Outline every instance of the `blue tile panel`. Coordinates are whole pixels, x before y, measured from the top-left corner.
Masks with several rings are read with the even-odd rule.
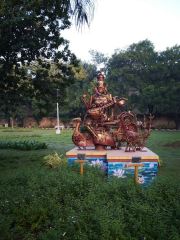
[[[98,165],[101,169],[104,172],[108,173],[108,167],[107,158],[103,157],[85,157],[87,158],[85,159],[90,161],[87,163],[83,163],[85,164],[92,165],[96,166],[94,165]],[[75,160],[76,160],[78,159],[74,157],[72,158],[68,158],[68,164],[71,165],[73,164]]]
[[[86,164],[91,164],[92,161],[97,161],[99,159],[101,161],[103,161],[103,163],[107,163],[107,158],[95,157],[85,157],[87,158],[85,159],[90,161]],[[75,158],[68,158],[68,163],[70,164],[74,163],[75,159],[76,160],[78,159],[74,157]]]
[[[129,164],[131,164],[131,162],[107,162],[107,159],[103,157],[88,157],[85,159],[90,161],[89,162],[83,164],[92,164],[92,161],[103,161],[104,164],[106,164],[108,176],[109,177],[115,174],[120,178],[125,178],[129,176],[134,176],[135,174],[135,168],[133,167],[129,167]],[[157,162],[140,162],[145,165],[144,166],[138,168],[138,176],[140,181],[141,179],[140,183],[147,183],[145,184],[151,183],[152,180],[157,177],[157,171],[158,165],[157,167]],[[71,164],[78,158],[73,157],[72,158],[68,158],[68,164],[72,165]],[[118,175],[118,173],[122,174],[122,176]]]
[[[135,176],[135,169],[134,167],[130,167],[128,166],[132,163],[130,162],[108,162],[108,177],[110,177],[112,175],[117,174],[118,176],[118,171],[119,169],[119,173],[123,173],[122,175],[122,179],[123,178],[130,176]],[[143,183],[150,183],[153,179],[157,177],[157,171],[158,165],[157,167],[157,162],[140,162],[145,165],[144,166],[138,168],[138,176],[142,182]]]

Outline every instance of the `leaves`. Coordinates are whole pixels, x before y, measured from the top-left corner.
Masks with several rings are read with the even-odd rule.
[[[129,104],[132,110],[134,108],[138,108],[144,114],[147,110],[153,114],[174,114],[174,120],[176,124],[176,128],[178,129],[180,124],[180,95],[178,94],[180,89],[180,46],[176,45],[172,48],[168,48],[162,52],[157,52],[154,50],[154,46],[148,39],[135,43],[134,43],[125,50],[117,51],[115,53],[110,59],[108,63],[108,76],[107,76],[111,92],[114,95],[118,94],[129,99]]]
[[[165,177],[160,177],[145,189],[134,184],[134,179],[121,179],[113,178],[109,179],[96,168],[92,168],[89,166],[84,166],[84,175],[82,178],[79,173],[79,165],[77,164],[70,167],[65,163],[61,168],[55,169],[43,168],[31,166],[28,169],[24,167],[18,171],[10,171],[6,178],[1,178],[0,210],[2,214],[0,229],[1,239],[12,239],[11,232],[14,238],[20,234],[24,237],[34,230],[37,237],[45,239],[58,239],[62,238],[79,239],[142,239],[146,237],[148,239],[177,239],[180,233],[179,224],[180,207],[179,202],[180,192],[178,179],[173,179],[169,176]]]
[[[45,165],[49,166],[53,168],[57,168],[61,166],[63,162],[63,159],[62,161],[61,157],[63,155],[59,156],[56,151],[54,155],[48,155],[44,157],[45,163]]]
[[[6,149],[10,148],[13,149],[17,149],[25,151],[34,150],[43,149],[45,149],[49,146],[47,145],[49,144],[43,143],[36,141],[24,140],[26,141],[6,141],[0,142],[0,149]]]
[[[0,60],[0,111],[8,115],[9,111],[15,112],[18,106],[25,105],[28,101],[34,97],[38,101],[41,99],[48,103],[50,99],[55,100],[54,93],[57,88],[61,90],[61,94],[66,98],[66,94],[65,88],[74,82],[74,73],[71,67],[77,67],[78,61],[68,48],[68,41],[61,37],[61,31],[71,26],[71,16],[75,16],[78,25],[84,22],[89,23],[94,10],[94,1],[70,1],[66,0],[62,1],[54,1],[50,0],[40,1],[19,1],[4,1],[0,3]],[[32,66],[35,61],[36,65]]]
[[[82,96],[86,93],[87,93],[87,100],[94,92],[94,90],[93,90],[97,76],[97,69],[95,65],[84,62],[80,63],[78,68],[74,69],[76,72],[75,79],[76,77],[76,82],[69,87],[67,89],[67,99],[66,104],[64,107],[60,107],[60,113],[61,119],[66,120],[64,121],[70,120],[74,117],[77,117],[80,113],[85,114],[86,110],[85,106],[82,100]],[[68,115],[68,120],[67,118]]]

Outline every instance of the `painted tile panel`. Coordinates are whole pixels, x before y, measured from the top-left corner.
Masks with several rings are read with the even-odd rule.
[[[128,166],[132,163],[128,162],[108,162],[108,177],[111,177],[109,176],[114,175],[120,178],[124,178],[130,176],[134,176],[135,174],[135,169],[134,167],[130,167]],[[139,167],[138,169],[139,183],[150,183],[153,179],[157,177],[157,162],[143,162],[141,163],[145,165],[143,167]]]
[[[130,167],[131,162],[107,162],[107,158],[88,157],[85,159],[90,161],[89,162],[83,164],[87,164],[93,166],[100,166],[100,167],[103,171],[108,173],[108,177],[110,177],[112,175],[113,175],[119,178],[124,178],[135,175],[135,169],[134,167]],[[158,170],[157,162],[154,162],[150,161],[148,162],[143,162],[141,163],[145,165],[143,167],[139,167],[138,170],[139,182],[140,184],[147,183],[145,184],[151,183],[153,179],[157,177],[157,168]],[[68,164],[72,165],[71,164],[76,160],[77,160],[77,157],[72,157],[74,158],[68,158]]]

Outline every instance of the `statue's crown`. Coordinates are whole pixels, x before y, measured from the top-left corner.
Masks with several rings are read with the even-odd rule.
[[[101,69],[100,72],[97,77],[98,81],[104,81],[104,76],[101,72]]]

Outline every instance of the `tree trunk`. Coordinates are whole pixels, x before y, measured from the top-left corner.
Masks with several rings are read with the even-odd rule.
[[[176,126],[176,130],[180,130],[180,113],[176,113],[178,114],[175,114],[174,121]]]
[[[11,125],[11,121],[9,115],[7,119],[8,125],[9,128]]]
[[[150,105],[148,105],[149,115],[151,113],[152,115],[154,107],[155,106]]]
[[[14,120],[15,119],[11,118],[11,124],[13,130],[14,128]]]
[[[180,130],[180,121],[176,120],[178,121],[175,121],[176,126],[176,130]]]

